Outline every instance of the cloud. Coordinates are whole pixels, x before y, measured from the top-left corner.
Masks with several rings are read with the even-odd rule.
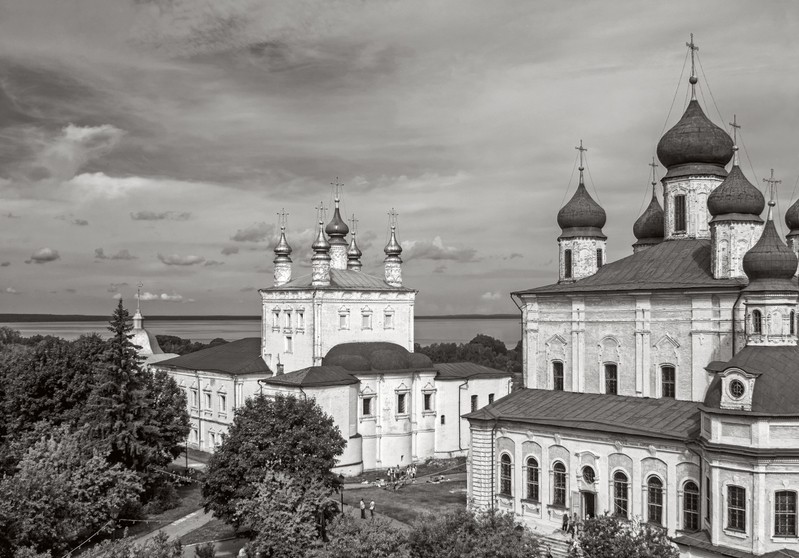
[[[239,252],[239,248],[234,246],[228,246],[230,247],[225,247],[221,250],[221,254],[223,255],[227,255],[238,254]]]
[[[39,146],[27,174],[29,179],[63,181],[71,179],[88,163],[108,153],[118,145],[126,132],[110,124],[95,126],[79,126],[69,123],[55,134],[48,137],[42,130],[31,131],[30,142]]]
[[[268,238],[274,236],[276,229],[274,224],[268,224],[264,222],[260,222],[243,229],[238,229],[236,233],[231,238],[231,240],[239,242],[263,242]]]
[[[132,220],[148,221],[167,220],[180,221],[185,221],[190,219],[192,215],[191,212],[182,212],[168,211],[160,212],[148,211],[131,212],[130,215]]]
[[[202,265],[207,266],[215,266],[224,265],[224,262],[219,261],[215,260],[208,260]]]
[[[145,301],[179,302],[194,302],[194,299],[188,299],[181,295],[175,293],[171,294],[165,293],[157,294],[159,293],[143,292],[137,296],[140,300]]]
[[[133,255],[126,249],[121,250],[115,254],[111,255],[106,255],[103,248],[95,248],[95,259],[100,260],[130,260],[137,259],[137,256]]]
[[[41,248],[32,254],[29,260],[26,260],[26,263],[31,263],[41,264],[51,262],[60,259],[59,251],[49,248]]]
[[[72,219],[72,224],[79,226],[88,226],[89,224],[88,220],[82,219],[74,219],[73,221]]]
[[[157,257],[160,261],[166,265],[175,266],[188,266],[202,264],[206,261],[204,257],[193,255],[186,255],[184,256],[176,254],[166,255],[159,253]]]
[[[494,292],[486,292],[482,294],[480,298],[483,300],[499,300],[503,298],[503,294],[498,291]]]
[[[7,261],[3,261],[5,262],[0,263],[0,267],[7,267],[11,265],[11,263]]]
[[[460,248],[452,246],[445,246],[440,236],[436,236],[432,242],[426,241],[408,241],[404,243],[405,252],[403,254],[403,260],[408,261],[415,259],[427,259],[437,261],[453,261],[462,263],[473,262],[480,260],[476,256],[477,250],[473,248]]]
[[[75,293],[77,292],[76,289],[72,288],[67,288],[63,290],[68,293]]]
[[[4,289],[3,292],[7,294],[19,294],[19,292],[15,289],[12,287],[8,287]]]
[[[118,292],[122,286],[123,287],[130,285],[126,282],[123,282],[119,283],[111,283],[108,288],[106,292]]]
[[[116,300],[121,300],[122,298],[122,294],[120,293],[115,293],[112,298]]]
[[[516,252],[514,252],[509,255],[509,259],[523,258],[524,257],[523,254]]]
[[[433,269],[433,273],[441,274],[446,272],[447,268],[446,264],[440,264],[435,268]]]

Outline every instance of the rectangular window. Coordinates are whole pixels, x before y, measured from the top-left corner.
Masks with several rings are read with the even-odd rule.
[[[473,412],[477,410],[478,408],[478,396],[476,395],[472,395],[471,398],[471,411]]]
[[[603,265],[603,251],[601,248],[596,250],[597,264],[597,268],[601,268]]]
[[[293,353],[293,337],[289,335],[285,336],[285,343],[284,352],[287,353]]]
[[[226,412],[226,395],[220,394],[218,397],[219,407],[219,411],[222,412]]]
[[[446,421],[445,420],[445,415],[441,415],[440,420],[441,425],[445,425]]]
[[[196,408],[199,404],[199,399],[198,390],[196,389],[191,389],[192,397],[192,406]]]
[[[605,393],[610,394],[617,395],[618,391],[617,364],[607,364],[604,366],[605,374]]]
[[[572,250],[567,248],[564,252],[564,277],[568,279],[572,277]]]
[[[661,384],[662,388],[662,398],[676,398],[675,368],[671,366],[664,366],[661,368],[662,380]]]
[[[280,315],[279,311],[273,311],[273,328],[278,328],[279,326],[279,315]]]
[[[297,328],[300,329],[304,328],[304,312],[302,311],[298,311],[297,314]]]
[[[675,232],[686,232],[686,195],[674,195],[674,228]]]
[[[364,397],[362,401],[362,413],[364,417],[372,416],[372,407],[373,397]]]
[[[789,537],[795,537],[797,533],[796,525],[797,521],[797,516],[796,493],[791,491],[780,491],[775,494],[775,518],[774,523],[775,527],[774,536]]]
[[[387,329],[393,329],[394,327],[394,317],[393,313],[385,313],[384,316],[384,328]]]
[[[706,500],[706,519],[709,523],[711,521],[712,509],[711,486],[711,481],[709,477],[706,477],[705,487],[706,486],[705,492]]]
[[[370,314],[363,314],[362,317],[362,329],[371,329],[372,327],[372,315]]]
[[[397,394],[397,414],[407,414],[407,394],[403,393],[399,393],[401,394]]]
[[[494,393],[489,393],[488,396],[488,404],[492,404],[494,401]]]
[[[557,361],[552,363],[553,367],[553,390],[560,391],[564,391],[564,372],[563,363]]]
[[[212,447],[216,446],[216,434],[212,432],[210,434],[210,446]]]
[[[291,312],[287,310],[284,314],[284,327],[287,328],[291,328]]]
[[[424,411],[431,411],[432,409],[432,394],[428,393],[425,393],[423,397],[424,397]]]
[[[728,510],[727,519],[727,529],[743,532],[746,532],[746,492],[744,488],[735,486],[728,486],[727,503]]]
[[[204,393],[205,397],[205,409],[209,411],[212,407],[212,395],[209,391]]]
[[[349,329],[349,315],[347,314],[341,313],[343,314],[339,314],[339,329]]]

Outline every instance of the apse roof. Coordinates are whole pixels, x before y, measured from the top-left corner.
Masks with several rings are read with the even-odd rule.
[[[298,277],[278,287],[271,287],[260,289],[264,291],[306,290],[311,289],[340,290],[397,291],[411,292],[415,290],[405,287],[394,287],[385,282],[385,280],[359,271],[336,269],[331,269],[330,272],[331,281],[329,286],[321,287],[312,285],[312,277],[310,274]]]
[[[159,362],[158,365],[190,370],[197,370],[226,373],[232,375],[255,374],[262,374],[271,376],[272,372],[261,357],[261,339],[257,337],[241,339],[218,345]]]
[[[459,362],[455,363],[436,363],[432,366],[438,371],[437,380],[455,380],[474,379],[493,378],[510,377],[513,373],[505,371],[491,368],[474,363],[468,362]]]
[[[603,433],[638,435],[679,440],[686,440],[698,433],[699,421],[699,403],[665,398],[651,398],[533,389],[521,389],[477,411],[464,415],[469,420],[501,420],[525,423],[538,426],[548,426],[595,431]]]

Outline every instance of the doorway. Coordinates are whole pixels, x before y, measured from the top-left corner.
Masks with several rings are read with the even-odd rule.
[[[596,494],[593,492],[581,491],[582,497],[582,520],[588,517],[592,518],[596,516]]]

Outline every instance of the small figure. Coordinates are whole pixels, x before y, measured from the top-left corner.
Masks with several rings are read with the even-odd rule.
[[[564,513],[562,519],[562,526],[561,530],[565,532],[568,530],[569,522],[569,517],[568,513]]]
[[[371,518],[373,519],[374,517],[375,503],[372,499],[372,501],[370,501],[369,509]]]
[[[360,509],[361,519],[366,519],[366,506],[364,501],[361,497],[359,505]]]

